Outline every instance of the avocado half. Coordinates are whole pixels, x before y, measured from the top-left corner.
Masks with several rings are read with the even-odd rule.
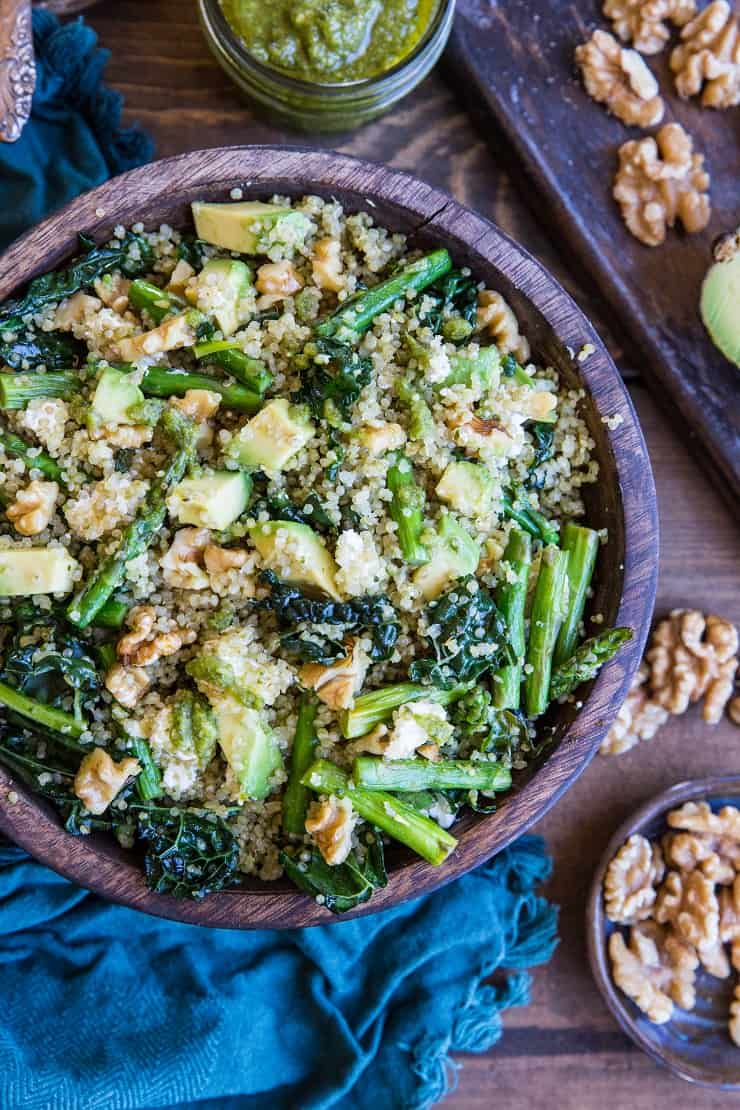
[[[700,309],[702,320],[714,344],[730,362],[740,367],[740,227],[735,233],[722,236],[713,247],[714,262],[706,274],[701,290]]]

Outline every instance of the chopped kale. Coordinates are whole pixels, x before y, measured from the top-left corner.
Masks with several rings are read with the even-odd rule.
[[[324,421],[334,428],[350,419],[351,409],[358,398],[362,389],[370,380],[372,369],[371,359],[359,355],[357,351],[347,344],[331,338],[318,338],[305,348],[302,354],[296,360],[296,364],[301,373],[302,381],[301,387],[293,396],[293,400],[307,405],[315,417]]]
[[[77,367],[81,361],[84,347],[71,336],[57,331],[43,332],[33,328],[21,328],[17,332],[10,330],[0,331],[0,362],[15,370],[24,370],[44,366],[49,370]]]
[[[66,268],[42,275],[32,280],[23,296],[5,302],[0,309],[0,331],[12,331],[21,326],[25,317],[39,313],[48,305],[68,297],[92,284],[95,279],[115,270],[119,270],[128,277],[135,277],[151,269],[153,258],[151,247],[144,238],[129,232],[119,242],[119,246],[97,246],[91,238],[83,234],[79,235],[80,245],[84,253],[73,259]]]
[[[280,626],[291,629],[291,633],[284,639],[284,646],[289,650],[301,652],[302,635],[305,630],[296,626],[325,624],[342,626],[344,633],[368,631],[373,642],[369,655],[375,661],[389,658],[401,630],[394,610],[385,595],[370,595],[343,602],[308,597],[297,587],[281,582],[273,571],[263,571],[260,576],[261,581],[270,587],[270,596],[255,604],[257,608],[274,611]],[[304,658],[312,660],[332,661],[338,657],[336,649],[337,642],[329,638],[315,635],[309,630],[305,632],[307,645],[302,649]]]
[[[193,235],[183,235],[180,240],[177,246],[177,258],[186,262],[198,272],[202,269],[209,256],[209,248],[208,244]]]
[[[442,331],[445,321],[452,316],[463,320],[472,327],[475,323],[477,311],[477,284],[473,278],[459,270],[451,270],[424,291],[423,296],[428,299],[432,299],[434,303],[421,318],[420,322],[429,327],[436,334]],[[469,329],[464,329],[460,335],[461,340],[470,334]],[[452,334],[450,338],[454,341]]]
[[[145,806],[134,802],[130,806],[136,813],[136,830],[138,839],[144,842],[144,868],[148,886],[152,891],[182,898],[202,899],[209,893],[231,887],[238,882],[238,862],[239,850],[236,838],[223,819],[205,810],[170,807]]]
[[[473,681],[486,671],[511,659],[511,651],[508,645],[506,624],[488,590],[471,575],[456,581],[450,589],[430,604],[427,613],[427,642],[434,655],[432,659],[421,659],[412,663],[409,672],[410,681],[433,685],[442,689],[450,689],[459,684]],[[474,585],[474,592],[470,592],[468,585]]]
[[[296,856],[284,851],[280,853],[280,860],[288,877],[302,890],[309,894],[332,912],[338,914],[348,911],[369,900],[375,891],[388,885],[382,841],[379,833],[374,829],[368,836],[361,856],[362,849],[353,849],[344,863],[334,866],[327,864],[316,849],[312,849],[308,859],[304,859],[305,851]]]

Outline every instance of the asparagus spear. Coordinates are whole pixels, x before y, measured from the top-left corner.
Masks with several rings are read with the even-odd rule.
[[[122,627],[129,609],[129,603],[119,598],[111,597],[99,611],[93,623],[96,627],[117,630]]]
[[[261,396],[239,384],[230,386],[215,378],[206,375],[183,373],[152,367],[146,371],[141,383],[141,390],[147,395],[159,397],[182,396],[189,390],[197,389],[208,390],[221,394],[224,406],[235,410],[254,413],[262,407],[263,401]]]
[[[175,408],[167,408],[162,417],[163,430],[173,439],[177,448],[162,475],[154,481],[134,520],[124,529],[117,548],[106,557],[69,604],[66,612],[69,620],[79,628],[87,628],[123,580],[127,563],[147,550],[166,518],[166,498],[171,488],[178,483],[195,460],[197,431],[196,426]]]
[[[282,820],[284,832],[289,835],[303,836],[305,832],[305,819],[308,803],[309,791],[302,783],[303,776],[313,761],[317,739],[314,729],[314,721],[317,707],[315,702],[304,694],[300,703],[292,752],[289,776],[283,797]]]
[[[157,766],[154,762],[149,744],[144,738],[140,737],[128,738],[128,748],[139,762],[141,770],[136,779],[136,790],[142,800],[147,801],[158,798],[162,793],[161,775]]]
[[[495,601],[506,623],[509,643],[518,662],[503,667],[494,673],[492,689],[494,706],[504,709],[519,709],[522,669],[526,648],[524,618],[529,574],[531,567],[531,538],[527,532],[512,528],[503,557],[509,568],[510,578],[498,584],[495,593]]]
[[[367,821],[407,846],[434,865],[440,865],[454,849],[457,843],[456,839],[430,819],[420,814],[411,806],[387,793],[372,791],[354,785],[347,774],[330,762],[320,759],[311,765],[302,778],[303,784],[318,793],[349,797],[356,812]]]
[[[80,387],[80,379],[78,373],[72,370],[43,373],[31,373],[21,374],[13,372],[0,373],[0,408],[7,410],[23,410],[31,400],[38,398],[57,398],[68,399],[78,392]]]
[[[62,469],[52,457],[27,443],[22,439],[12,433],[0,430],[0,446],[5,452],[22,459],[26,465],[28,469],[37,469],[46,477],[54,481],[61,482]]]
[[[504,491],[503,498],[503,508],[504,516],[518,524],[520,528],[545,544],[557,544],[559,539],[558,532],[542,513],[535,509],[521,493],[514,495],[509,491]]]
[[[412,683],[401,683],[369,692],[356,698],[352,708],[341,713],[339,719],[340,727],[343,737],[350,739],[366,735],[375,725],[388,719],[396,708],[407,702],[420,699],[429,700],[441,705],[448,705],[460,698],[466,690],[466,686],[458,686],[448,690]]]
[[[530,619],[529,640],[527,652],[527,671],[524,682],[524,692],[526,712],[529,718],[536,718],[544,712],[548,704],[553,651],[567,605],[567,576],[568,554],[554,545],[548,545],[543,550]]]
[[[430,253],[405,267],[398,273],[368,290],[363,290],[345,301],[337,312],[319,324],[315,329],[317,336],[347,341],[356,338],[368,329],[375,317],[388,309],[409,290],[421,291],[451,269],[451,260],[447,249],[441,249]]]
[[[86,750],[74,742],[88,727],[86,722],[64,711],[45,704],[24,694],[20,691],[0,681],[0,704],[43,727],[54,731],[65,745],[81,751]]]
[[[482,760],[447,760],[434,763],[423,759],[407,759],[389,760],[368,756],[362,756],[355,759],[352,775],[355,784],[366,789],[408,792],[455,789],[480,790],[486,793],[508,789],[511,784],[511,774],[509,769],[498,763]]]
[[[145,310],[152,319],[158,324],[168,315],[183,311],[187,306],[183,300],[170,292],[162,289],[150,282],[140,279],[132,281],[128,291],[128,298],[131,305],[140,310]]]
[[[558,636],[554,654],[554,662],[556,666],[570,657],[576,648],[579,636],[579,627],[583,616],[588,590],[593,574],[599,546],[599,537],[597,532],[569,521],[563,527],[561,539],[561,548],[569,553],[568,570],[568,579],[569,587],[567,611]]]
[[[571,693],[576,687],[595,678],[601,667],[613,657],[623,644],[632,638],[633,632],[630,628],[622,627],[607,630],[583,642],[570,657],[555,667],[552,673],[549,691],[550,700],[555,700]]]
[[[239,349],[233,340],[225,340],[200,343],[192,348],[197,359],[220,366],[239,382],[256,393],[263,395],[273,382],[273,376],[260,361],[247,355]]]
[[[428,556],[420,537],[424,527],[424,515],[425,497],[423,489],[416,483],[411,463],[405,455],[399,452],[396,456],[396,460],[387,471],[386,483],[393,496],[388,509],[390,515],[399,528],[397,533],[400,547],[405,560],[413,567],[428,562]]]

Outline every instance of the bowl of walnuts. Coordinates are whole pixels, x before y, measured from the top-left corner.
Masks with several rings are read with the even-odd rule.
[[[590,963],[598,988],[621,1027],[648,1055],[688,1081],[729,1090],[740,1090],[740,774],[679,783],[652,799],[628,819],[613,835],[594,877],[587,906],[587,931]]]

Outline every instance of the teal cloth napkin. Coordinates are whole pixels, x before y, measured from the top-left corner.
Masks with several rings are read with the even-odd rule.
[[[0,247],[8,244],[14,237],[80,193],[117,174],[151,160],[154,149],[151,139],[138,128],[120,128],[122,96],[102,83],[101,76],[110,52],[96,47],[96,34],[81,20],[61,25],[54,15],[41,9],[33,10],[33,33],[37,72],[31,119],[16,144],[0,144]]]
[[[440,1100],[456,1081],[451,1051],[485,1051],[501,1037],[503,1010],[528,1002],[530,980],[524,969],[547,960],[556,946],[556,911],[534,889],[551,871],[541,839],[527,836],[477,871],[431,895],[365,919],[291,932],[210,931],[158,919],[106,902],[49,871],[15,847],[0,844],[0,1108],[31,1110],[149,1110],[191,1106],[204,1110],[421,1110]],[[0,147],[0,242],[6,242],[71,197],[151,157],[152,144],[140,130],[120,130],[120,97],[100,84],[107,53],[96,49],[94,33],[80,21],[61,26],[52,15],[34,11],[34,30],[39,72],[32,117],[18,145]],[[496,971],[495,986],[484,982]]]
[[[439,1101],[456,1082],[452,1051],[483,1052],[500,1039],[502,1010],[529,1001],[529,977],[522,969],[549,959],[556,943],[556,911],[533,890],[550,872],[541,839],[526,836],[484,866],[435,893],[368,918],[302,930],[237,932],[172,923],[108,903],[39,865],[15,848],[0,849],[0,972],[3,1012],[0,1024],[0,1106],[36,1110],[137,1110],[165,1107],[197,1107],[202,1110],[421,1110]],[[502,967],[510,970],[493,986],[483,981]]]

